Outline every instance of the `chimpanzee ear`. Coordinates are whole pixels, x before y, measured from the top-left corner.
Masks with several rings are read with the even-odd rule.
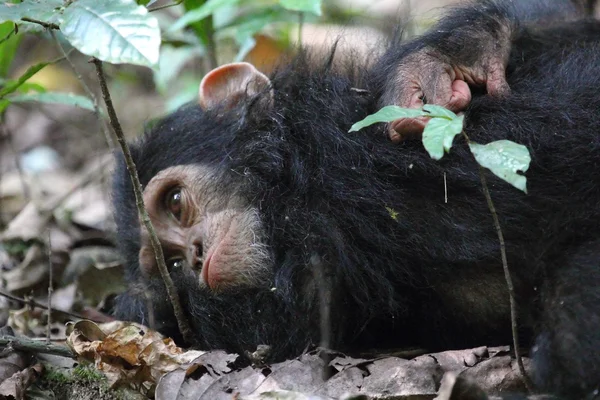
[[[199,89],[199,103],[203,110],[208,110],[213,109],[219,105],[224,106],[229,109],[233,108],[245,100],[256,95],[261,95],[260,103],[270,108],[273,103],[273,96],[270,79],[265,75],[257,70],[253,65],[244,62],[227,64],[210,71],[202,80]]]

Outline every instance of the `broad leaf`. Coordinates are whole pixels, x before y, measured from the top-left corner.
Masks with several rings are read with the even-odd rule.
[[[148,13],[146,8],[138,5],[132,0],[78,0],[66,8],[60,27],[64,35],[71,44],[84,54],[95,57],[103,61],[117,64],[128,63],[156,68],[159,59],[160,31],[157,19]]]
[[[187,12],[170,27],[168,31],[173,31],[181,29],[195,22],[200,21],[209,16],[219,9],[223,7],[232,6],[236,5],[242,0],[209,0],[198,8]]]
[[[94,112],[94,107],[93,103],[89,98],[82,96],[68,93],[50,92],[45,92],[43,93],[33,93],[14,95],[12,95],[6,98],[12,103],[37,102],[53,104],[60,104],[74,106],[86,109]]]
[[[423,144],[426,150],[433,159],[438,160],[442,158],[444,154],[444,151],[449,152],[454,138],[458,134],[460,134],[463,128],[463,116],[457,117],[453,119],[447,119],[444,117],[437,117],[430,119],[424,129],[422,138]]]
[[[436,117],[448,119],[456,119],[457,115],[444,107],[436,105],[430,104],[428,104],[423,106],[423,110],[427,112],[429,116],[434,117]]]
[[[485,145],[481,145],[473,142],[470,143],[470,148],[477,162],[482,166],[490,170],[493,174],[526,193],[527,193],[526,182],[526,177],[517,173],[519,171],[526,172],[529,167],[531,159],[528,149],[524,146],[508,140],[499,140]]]
[[[0,6],[0,22],[11,21],[18,23],[23,23],[19,20],[23,18],[28,18],[49,23],[56,23],[60,15],[60,11],[63,6],[63,0],[25,0],[20,3],[13,3],[3,2]],[[35,24],[30,24],[38,27],[40,31],[44,29],[41,25]]]
[[[387,106],[382,108],[377,112],[368,116],[362,120],[353,124],[349,131],[349,132],[353,132],[376,123],[383,122],[389,122],[403,118],[417,118],[429,115],[420,109],[413,109],[403,108],[396,106]]]
[[[288,10],[304,12],[308,12],[320,16],[322,15],[322,0],[279,0],[280,5]]]

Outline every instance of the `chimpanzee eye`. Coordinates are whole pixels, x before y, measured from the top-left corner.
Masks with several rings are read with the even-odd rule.
[[[172,257],[166,261],[166,265],[169,270],[171,270],[181,268],[183,267],[183,262],[184,262],[183,258],[177,257]]]
[[[165,198],[165,206],[167,210],[177,221],[181,221],[182,209],[182,195],[180,187],[176,187],[168,192]]]

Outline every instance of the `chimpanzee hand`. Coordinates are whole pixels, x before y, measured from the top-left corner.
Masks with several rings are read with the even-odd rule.
[[[405,58],[396,71],[395,79],[391,81],[386,94],[385,103],[410,108],[419,108],[426,104],[434,104],[443,106],[455,112],[461,112],[466,108],[471,99],[471,91],[469,86],[485,87],[489,95],[496,96],[502,96],[509,93],[510,89],[505,78],[505,69],[510,43],[507,38],[507,43],[491,48],[470,66],[450,60],[435,50],[428,47],[421,49]],[[421,133],[427,121],[427,118],[397,120],[389,124],[389,135],[392,141],[399,141],[408,136]]]
[[[426,104],[434,104],[443,106],[455,112],[464,111],[471,99],[471,87],[477,87],[487,90],[487,94],[493,96],[503,96],[509,93],[510,89],[506,81],[505,73],[514,34],[519,31],[524,20],[531,19],[535,20],[538,13],[547,13],[548,5],[536,5],[537,1],[531,0],[526,5],[516,6],[510,2],[491,0],[484,0],[474,6],[456,9],[440,21],[429,33],[414,41],[402,51],[390,49],[379,64],[380,70],[385,71],[385,75],[377,77],[384,89],[380,101],[381,106],[390,105],[412,108],[418,108]],[[389,125],[389,136],[394,141],[399,141],[411,135],[421,134],[428,118],[396,120]],[[537,7],[535,12],[531,10],[533,6]]]

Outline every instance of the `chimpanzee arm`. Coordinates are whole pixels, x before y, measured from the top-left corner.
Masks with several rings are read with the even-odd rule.
[[[511,47],[511,41],[523,27],[533,22],[554,22],[583,16],[587,0],[486,0],[476,4],[458,8],[445,17],[428,33],[406,46],[393,46],[383,58],[375,69],[376,78],[383,89],[381,105],[395,104],[403,107],[418,108],[427,103],[438,104],[457,112],[463,110],[471,100],[470,86],[484,87],[491,96],[502,96],[510,92],[505,77],[505,69]],[[425,120],[400,120],[390,124],[390,137],[394,140],[401,140],[400,135],[420,132],[425,124]]]

